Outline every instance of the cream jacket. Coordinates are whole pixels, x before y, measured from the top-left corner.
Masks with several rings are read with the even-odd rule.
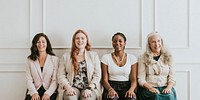
[[[58,80],[59,86],[58,90],[59,94],[57,99],[59,100],[63,100],[64,87],[66,84],[73,85],[74,71],[72,64],[72,60],[69,53],[65,53],[62,57],[60,62],[57,76]],[[101,98],[101,89],[100,84],[101,76],[101,72],[100,61],[98,56],[96,52],[89,51],[85,51],[85,58],[87,66],[87,75],[89,84],[96,84],[97,89],[94,89],[95,93],[96,93],[98,98]]]
[[[154,64],[152,65],[146,65],[143,59],[143,56],[140,56],[138,59],[138,81],[140,86],[143,86],[144,83],[148,83],[150,85],[154,87],[167,86],[168,82],[173,82],[175,85],[174,75],[175,73],[173,67],[163,63],[163,59],[164,60],[162,55],[161,55],[158,61],[154,61]]]
[[[58,57],[54,56],[48,54],[44,65],[43,72],[41,72],[41,70],[40,65],[38,60],[34,61],[30,59],[27,59],[26,68],[26,74],[27,82],[28,94],[32,95],[31,96],[36,93],[38,93],[37,91],[41,86],[42,84],[46,91],[45,93],[49,95],[50,96],[54,93],[57,87],[57,77],[56,79],[57,72],[59,61]]]

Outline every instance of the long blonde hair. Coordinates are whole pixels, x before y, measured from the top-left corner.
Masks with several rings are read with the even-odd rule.
[[[91,45],[89,41],[88,36],[86,32],[80,29],[78,29],[74,34],[72,40],[71,55],[72,60],[72,64],[74,68],[74,70],[75,76],[77,74],[78,70],[78,65],[77,56],[79,52],[79,49],[76,47],[75,42],[76,35],[79,33],[83,33],[86,37],[87,39],[87,43],[85,47],[86,50],[89,51],[90,51],[91,47]]]
[[[157,33],[159,32],[151,32],[149,35],[148,33],[146,45],[146,50],[143,57],[144,57],[144,63],[148,65],[152,65],[154,61],[153,58],[153,53],[150,47],[150,43],[149,43],[151,38],[154,36],[159,36],[161,39],[162,47],[160,53],[162,57],[163,55],[163,60],[164,64],[167,64],[171,66],[173,62],[172,55],[171,54],[166,47],[166,45],[164,43],[163,38]]]

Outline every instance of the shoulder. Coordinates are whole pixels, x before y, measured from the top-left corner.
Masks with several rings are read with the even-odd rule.
[[[143,63],[147,61],[147,57],[146,59],[145,54],[140,54],[142,55],[139,55],[137,60],[139,61],[137,62],[143,62]]]
[[[31,63],[35,62],[35,61],[29,58],[27,58],[26,63]]]
[[[86,51],[88,54],[93,55],[98,55],[97,52],[93,51]]]
[[[53,61],[53,63],[58,63],[59,61],[59,57],[51,55],[51,57]]]
[[[49,55],[53,58],[52,59],[58,60],[60,58],[58,57],[53,55]]]
[[[135,55],[131,54],[128,54],[127,52],[127,58],[131,63],[132,64],[138,63],[137,62],[137,57]]]
[[[106,54],[105,54],[101,57],[104,58],[110,58],[108,57],[112,54],[110,53]]]
[[[63,58],[67,58],[71,56],[72,55],[68,52],[67,52],[63,54],[62,57]]]
[[[99,59],[98,53],[94,51],[86,51],[85,55],[86,54],[85,56],[92,58],[90,59],[94,59],[98,58]]]
[[[127,53],[127,56],[131,58],[132,59],[137,59],[137,57],[135,55]]]

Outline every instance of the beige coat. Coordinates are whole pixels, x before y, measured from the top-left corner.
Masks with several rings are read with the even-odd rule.
[[[71,62],[72,60],[69,53],[65,53],[62,57],[60,62],[57,76],[58,80],[59,86],[58,90],[59,94],[57,99],[59,100],[63,100],[64,87],[67,83],[68,84],[72,86],[73,82],[74,74],[74,70]],[[98,98],[101,98],[101,91],[100,84],[101,76],[101,72],[100,61],[98,56],[96,52],[89,51],[85,51],[85,57],[87,68],[87,75],[89,83],[90,84],[96,84],[97,88],[98,89],[94,89],[95,93],[96,93]]]
[[[59,61],[58,57],[49,55],[48,54],[44,65],[43,74],[41,71],[40,65],[38,60],[34,61],[29,59],[27,59],[26,68],[26,74],[27,82],[28,94],[32,95],[31,96],[35,93],[39,93],[37,91],[41,86],[42,84],[46,91],[45,93],[49,95],[50,96],[54,93],[57,87],[57,77],[56,79],[57,72]]]
[[[138,81],[140,86],[143,86],[144,83],[147,83],[154,87],[167,86],[168,82],[173,82],[175,84],[174,76],[175,74],[173,67],[173,66],[168,65],[163,63],[164,57],[165,56],[161,55],[158,61],[154,61],[154,64],[152,65],[146,65],[143,59],[143,56],[140,56],[138,59]]]

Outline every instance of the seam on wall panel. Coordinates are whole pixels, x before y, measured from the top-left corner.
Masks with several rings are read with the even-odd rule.
[[[1,47],[0,45],[0,49],[25,49],[30,48],[25,46],[21,46],[9,47]],[[32,3],[31,5],[32,1],[33,0],[30,0],[29,3],[29,22],[28,20],[29,24],[29,30],[28,28],[29,32],[28,30],[29,33],[31,29],[30,27],[31,25],[30,21],[31,13],[30,15],[31,11],[31,9]],[[30,40],[30,34],[29,35],[28,39],[29,38],[28,40]]]
[[[191,100],[191,95],[190,97],[191,93],[190,95],[191,91],[191,86],[190,88],[191,84],[191,72],[190,74],[191,70],[176,70],[176,74],[178,72],[183,72],[187,73],[188,81],[187,80],[188,84],[187,82],[188,91],[186,92],[188,92],[188,96],[187,100]]]
[[[187,0],[187,29],[188,27],[187,32],[187,38],[188,42],[187,40],[187,46],[185,47],[177,47],[179,48],[174,47],[170,47],[170,49],[189,49],[191,45],[191,41],[190,36],[191,35],[190,28],[190,15],[191,17],[190,12],[190,8],[191,10],[190,5],[190,0]],[[154,12],[153,11],[154,15],[153,13],[154,17],[154,24],[153,22],[154,26],[153,24],[154,30],[155,31],[157,31],[157,19],[156,21],[157,17],[156,15],[157,15],[156,11],[157,13],[157,5],[156,0],[153,0],[153,2],[154,8],[153,6]]]
[[[142,37],[142,17],[141,19],[142,15],[141,17],[142,13],[141,15],[142,11],[142,0],[138,0],[140,4],[139,11],[140,25],[139,33],[137,34],[139,34],[139,38],[140,40],[138,44],[140,45],[138,46],[133,46],[127,47],[125,48],[136,49],[142,49],[143,47],[142,48],[143,44],[142,46],[143,41],[141,40],[143,40]],[[42,31],[45,32],[46,34],[45,30],[46,32],[46,27],[45,25],[46,21],[45,23],[46,19],[46,13],[45,15],[46,6],[46,2],[49,2],[46,0],[42,0]],[[95,48],[99,48],[108,49],[113,47],[111,46],[112,47],[108,46],[92,46],[92,48],[97,49]],[[61,46],[53,46],[53,48],[59,48],[68,49],[71,47]]]
[[[27,71],[25,70],[0,70],[0,73],[25,73]]]

